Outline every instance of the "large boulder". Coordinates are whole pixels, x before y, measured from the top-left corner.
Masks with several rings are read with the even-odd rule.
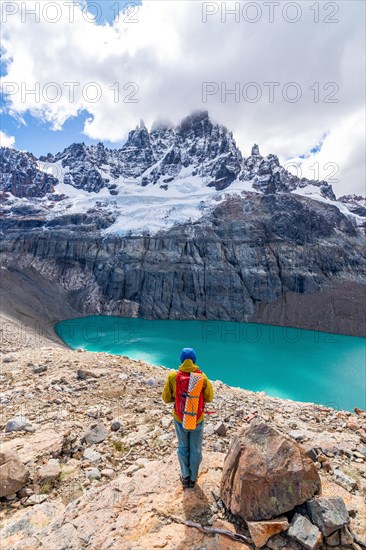
[[[224,464],[221,485],[221,496],[225,505],[232,513],[250,521],[270,519],[293,509],[296,505],[300,505],[321,491],[321,482],[317,469],[302,447],[297,443],[279,432],[259,419],[239,431],[234,437],[230,445]]]
[[[20,460],[18,454],[14,451],[2,451],[0,454],[0,497],[11,495],[15,493],[23,487],[28,480],[29,476],[29,471]]]

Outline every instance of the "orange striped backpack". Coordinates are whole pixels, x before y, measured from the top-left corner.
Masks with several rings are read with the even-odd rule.
[[[204,379],[202,371],[198,369],[194,372],[188,373],[180,371],[177,372],[176,383],[175,412],[181,421],[185,429],[192,430],[196,428],[198,418],[200,418],[204,410],[204,398],[203,393]]]

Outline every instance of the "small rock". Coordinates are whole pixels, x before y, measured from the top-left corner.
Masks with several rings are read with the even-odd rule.
[[[306,440],[304,439],[307,439],[303,432],[302,432],[298,430],[291,430],[288,435],[297,441],[298,442],[302,442]]]
[[[26,432],[33,433],[35,432],[35,427],[29,424],[30,425],[26,425],[24,429]]]
[[[354,431],[356,431],[360,429],[361,427],[361,425],[358,420],[354,417],[350,417],[346,423],[346,427]]]
[[[322,534],[317,526],[313,525],[309,519],[299,514],[295,514],[288,531],[288,536],[294,539],[299,542],[302,546],[308,550],[316,550],[321,545],[322,541]]]
[[[97,378],[98,376],[98,374],[86,369],[78,369],[77,372],[77,378],[80,380],[85,380],[88,378]]]
[[[13,356],[9,355],[10,356],[5,356],[2,360],[3,363],[9,363],[17,361],[15,360],[17,359]]]
[[[352,546],[352,544],[354,540],[354,538],[350,530],[346,525],[341,531],[340,534],[341,542],[342,546]]]
[[[113,431],[117,431],[121,429],[122,428],[122,424],[120,420],[117,418],[116,418],[112,420],[111,425],[111,430]]]
[[[344,488],[348,491],[350,492],[357,487],[357,483],[355,480],[340,469],[339,468],[335,468],[333,474],[335,481]]]
[[[340,529],[349,523],[349,515],[343,499],[340,497],[327,498],[319,497],[307,501],[306,506],[310,517],[312,521],[321,531],[323,535],[327,537],[339,529]]]
[[[59,461],[55,459],[50,459],[46,465],[42,466],[38,469],[36,471],[34,478],[34,482],[40,485],[51,482],[55,480],[59,477],[61,473],[61,469]]]
[[[106,478],[111,479],[115,476],[115,473],[113,469],[107,468],[102,470],[101,471],[101,476]]]
[[[155,378],[151,378],[146,381],[146,383],[147,385],[152,387],[156,387],[158,386],[158,382]]]
[[[35,366],[33,369],[33,373],[38,374],[44,372],[48,370],[48,367],[45,365],[41,365],[39,366]]]
[[[101,473],[98,468],[94,468],[92,469],[86,470],[86,475],[88,479],[98,479],[98,481],[101,477]]]
[[[86,411],[86,415],[92,418],[98,418],[99,414],[99,409],[96,407],[91,407]]]
[[[223,450],[223,445],[221,441],[216,441],[213,445],[213,451],[216,452],[222,452]]]
[[[21,431],[25,431],[26,427],[30,427],[32,425],[28,421],[24,416],[17,416],[19,417],[14,417],[9,419],[6,424],[5,427],[5,432]]]
[[[101,454],[98,452],[88,448],[88,449],[85,450],[83,454],[84,459],[90,461],[88,462],[94,463],[99,462],[101,459]]]
[[[47,500],[48,496],[47,494],[34,494],[30,496],[25,503],[27,505],[32,505],[39,504]]]
[[[81,439],[81,443],[86,443],[87,445],[91,445],[99,443],[105,440],[108,436],[108,432],[105,427],[102,421],[92,424],[84,434]]]
[[[33,494],[33,490],[29,487],[22,487],[18,492],[17,490],[17,494],[19,498],[23,498],[31,496]]]
[[[221,436],[225,436],[227,432],[227,429],[225,424],[221,422],[216,425],[214,429],[214,432]]]
[[[289,528],[289,524],[287,519],[285,516],[265,521],[257,521],[253,522],[249,521],[247,523],[250,533],[250,535],[257,548],[260,548],[265,545],[268,540],[273,536],[281,532],[285,531]]]
[[[338,530],[332,534],[325,538],[326,542],[329,546],[335,547],[333,546],[339,546],[340,542],[340,534]]]

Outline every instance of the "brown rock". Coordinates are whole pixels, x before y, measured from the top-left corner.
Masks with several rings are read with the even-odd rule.
[[[269,538],[288,529],[289,525],[287,518],[284,516],[270,520],[264,521],[251,522],[247,522],[251,537],[256,546],[256,547],[260,548],[265,545]]]
[[[0,497],[11,495],[15,493],[22,488],[28,480],[29,476],[29,471],[20,460],[18,455],[14,450],[13,452],[7,451],[0,452]]]
[[[346,423],[346,427],[354,431],[360,430],[362,426],[361,425],[358,420],[354,417],[350,417]]]
[[[103,370],[99,369],[94,369],[92,370],[88,369],[82,368],[77,370],[77,378],[80,380],[85,380],[89,378],[99,378],[104,374]]]
[[[29,461],[36,460],[44,456],[47,456],[59,453],[62,445],[62,435],[50,429],[33,433],[25,440],[24,436],[15,438],[3,445],[2,449],[10,450],[17,449],[21,460],[25,463]]]
[[[51,482],[55,480],[60,476],[61,472],[61,468],[59,463],[56,459],[51,459],[47,464],[39,468],[36,472],[34,478],[34,482],[39,485]]]
[[[344,546],[352,546],[354,539],[353,535],[350,530],[347,526],[344,526],[340,533],[341,539],[341,544]]]
[[[225,459],[221,484],[221,496],[225,505],[234,515],[238,515],[249,521],[270,519],[292,509],[297,505],[301,504],[319,492],[321,487],[320,477],[314,464],[299,444],[279,432],[262,421],[258,420],[244,428],[234,436]]]
[[[339,546],[340,542],[340,535],[339,531],[335,531],[334,533],[327,537],[326,536],[326,541],[327,545],[334,547],[335,546]]]

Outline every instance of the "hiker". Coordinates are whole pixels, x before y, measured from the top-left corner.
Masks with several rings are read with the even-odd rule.
[[[184,489],[194,487],[198,474],[199,466],[202,459],[202,446],[204,422],[204,403],[213,401],[213,387],[207,377],[196,364],[196,354],[194,348],[184,348],[180,356],[181,364],[178,370],[169,373],[163,390],[162,399],[167,403],[175,402],[173,412],[174,424],[178,440],[178,456],[181,472],[180,478]]]

